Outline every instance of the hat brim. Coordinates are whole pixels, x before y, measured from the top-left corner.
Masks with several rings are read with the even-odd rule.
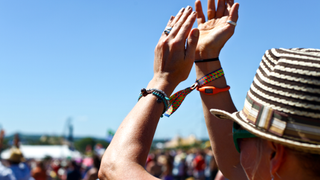
[[[228,119],[233,121],[237,123],[242,127],[251,133],[255,135],[264,139],[272,141],[283,145],[297,150],[305,152],[310,153],[320,154],[320,145],[318,144],[313,144],[296,141],[277,136],[267,132],[261,130],[256,128],[253,124],[249,123],[241,117],[242,111],[237,112],[233,113],[232,114],[222,110],[214,109],[210,109],[211,114],[215,116],[220,119]]]

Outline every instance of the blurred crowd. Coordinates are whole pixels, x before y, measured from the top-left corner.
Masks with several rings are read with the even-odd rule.
[[[3,180],[96,180],[98,177],[98,173],[100,166],[102,153],[94,153],[87,155],[82,158],[74,159],[69,158],[65,159],[53,159],[49,157],[40,160],[32,159],[25,159],[19,148],[13,147],[11,150],[11,156],[7,159],[2,159],[0,163],[0,179]],[[200,149],[195,148],[186,151],[182,150],[155,150],[149,154],[145,167],[148,172],[154,176],[164,180],[214,180],[218,171],[218,168],[210,148]]]
[[[186,151],[182,150],[178,150],[162,151],[158,150],[149,154],[146,165],[146,170],[154,176],[164,180],[214,180],[218,172],[218,168],[210,147],[203,149],[198,149],[194,148]]]
[[[19,137],[17,134],[10,150],[10,155],[0,161],[0,180],[94,180],[98,179],[98,173],[101,163],[101,159],[105,149],[99,142],[93,148],[89,145],[86,146],[85,154],[76,158],[52,158],[48,156],[40,159],[25,158],[21,149]],[[192,148],[188,150],[175,149],[167,150],[155,150],[149,153],[145,166],[145,169],[154,176],[163,180],[223,180],[223,176],[219,174],[217,165],[209,144],[206,144],[205,148]],[[4,133],[0,133],[0,151],[3,141]]]
[[[93,151],[90,145],[87,146],[85,154],[80,157],[76,158],[52,158],[49,156],[39,159],[34,159],[29,157],[25,158],[20,148],[20,139],[18,134],[16,134],[11,148],[10,149],[10,155],[0,161],[0,180],[94,180],[98,179],[98,173],[100,166],[102,156],[105,150],[101,144],[95,144]],[[1,153],[4,137],[4,132],[5,131],[1,130],[0,137],[0,151]]]
[[[21,151],[17,148],[12,148],[10,158],[1,160],[0,165],[0,179],[3,180],[96,180],[98,177],[98,172],[100,165],[101,160],[101,156],[96,154],[91,156],[78,159],[59,159],[45,158],[40,160],[32,159],[25,159]]]

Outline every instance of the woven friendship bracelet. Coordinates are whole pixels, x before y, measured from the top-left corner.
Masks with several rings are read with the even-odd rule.
[[[222,68],[219,69],[214,71],[204,76],[196,81],[197,84],[198,82],[198,87],[200,87],[210,82],[223,76],[224,76],[224,73]]]
[[[165,116],[169,117],[171,115],[177,110],[182,103],[186,96],[191,92],[198,87],[200,87],[210,82],[223,76],[224,76],[224,73],[222,68],[220,68],[208,74],[197,80],[196,81],[192,86],[185,89],[177,92],[171,96],[169,102],[170,102],[170,106],[166,112],[165,111]]]
[[[147,89],[143,88],[142,90],[141,88],[141,92],[139,97],[138,100],[139,101],[141,97],[147,96],[148,94],[152,94],[157,97],[157,102],[159,103],[163,102],[164,104],[164,110],[162,114],[165,113],[167,111],[169,103],[169,99],[166,94],[166,93],[158,89]],[[160,116],[163,117],[162,115]]]

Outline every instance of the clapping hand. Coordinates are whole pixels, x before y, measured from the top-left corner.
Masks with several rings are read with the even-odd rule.
[[[238,14],[239,4],[234,2],[234,0],[218,0],[217,9],[215,4],[215,0],[208,0],[208,8],[207,12],[208,16],[208,20],[206,21],[202,8],[200,0],[195,1],[195,9],[197,13],[197,19],[198,27],[200,34],[198,44],[196,49],[195,60],[215,58],[219,56],[220,51],[228,40],[233,34],[235,29],[235,25],[232,22],[236,23],[238,19]]]
[[[199,34],[199,29],[192,29],[193,23],[196,21],[197,13],[192,11],[192,9],[189,5],[187,8],[182,8],[176,16],[171,18],[168,23],[166,29],[170,29],[163,32],[157,45],[155,49],[154,68],[154,77],[147,87],[161,89],[170,95],[174,89],[179,83],[187,78],[191,70],[195,56],[195,50],[197,45]]]

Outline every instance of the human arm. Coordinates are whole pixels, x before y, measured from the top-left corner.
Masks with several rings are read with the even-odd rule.
[[[3,129],[0,129],[0,152],[2,152],[2,148],[4,139],[4,134],[5,134]]]
[[[128,179],[132,180],[137,179],[151,180],[156,178],[147,173],[144,168],[146,160],[159,119],[164,109],[163,103],[158,103],[156,96],[150,94],[142,97],[123,121],[117,131],[112,141],[103,156],[101,166],[99,172],[99,177],[101,180],[108,179],[116,180],[117,179]],[[173,27],[171,33],[167,35],[163,33],[155,49],[154,68],[154,76],[147,86],[147,89],[154,88],[164,91],[169,96],[180,82],[187,78],[192,67],[195,56],[195,51],[199,33],[198,29],[191,30],[193,24],[196,18],[196,13],[189,7],[179,12],[175,17],[170,19],[167,26]],[[187,47],[184,46],[187,38]]]
[[[226,177],[230,179],[247,179],[240,164],[240,157],[233,144],[232,133],[232,122],[227,120],[222,120],[218,119],[212,115],[209,110],[213,108],[225,110],[229,112],[235,112],[236,110],[228,90],[214,95],[208,95],[200,93],[202,101],[204,115],[213,152],[220,170],[221,170]],[[224,45],[233,34],[236,27],[226,22],[229,20],[237,22],[238,18],[238,12],[239,4],[233,2],[233,0],[219,0],[216,9],[214,0],[208,0],[208,21],[206,21],[202,9],[201,2],[197,0],[195,4],[197,16],[198,27],[200,31],[200,35],[196,53],[196,60],[209,59],[219,57],[220,52]],[[195,63],[197,79],[217,69],[221,68],[221,65],[219,61],[214,61],[208,62]],[[207,84],[219,88],[223,88],[228,85],[224,76],[218,79]]]

